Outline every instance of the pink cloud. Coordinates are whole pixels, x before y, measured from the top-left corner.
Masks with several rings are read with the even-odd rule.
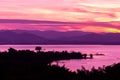
[[[89,6],[88,8],[89,10],[82,8],[67,8],[61,9],[65,11],[72,12],[83,13],[87,14],[85,13],[90,14],[97,15],[102,16],[100,15],[108,17],[115,18],[117,17],[113,11],[114,10],[108,11],[110,12],[106,12],[102,11],[104,12],[97,10],[99,11],[93,11],[89,9]],[[95,8],[95,7],[94,6],[94,8]]]
[[[103,8],[104,7],[99,7],[91,3],[91,5],[88,5],[86,4],[88,3],[90,4],[90,2],[86,0],[84,4],[83,4],[79,2],[84,2],[84,0],[62,0],[58,1],[54,0],[36,0],[36,2],[33,2],[33,0],[22,0],[18,1],[14,0],[6,0],[2,2],[0,6],[1,6],[0,11],[0,18],[13,19],[25,19],[42,20],[46,20],[63,21],[69,21],[73,22],[77,21],[77,22],[88,21],[101,21],[99,22],[106,21],[115,21],[119,16],[115,14],[120,11],[118,7],[114,8],[109,7]],[[6,2],[7,6],[2,4],[5,4]],[[100,1],[98,0],[95,2]],[[91,6],[92,4],[94,6]],[[105,18],[104,20],[102,19]],[[10,3],[11,1],[11,5]]]
[[[13,30],[17,29],[24,30],[39,30],[43,31],[48,30],[63,31],[81,31],[96,32],[118,32],[120,31],[119,22],[81,22],[77,23],[71,22],[61,22],[51,21],[53,22],[49,21],[42,21],[38,22],[40,21],[28,20],[0,20],[0,29],[4,29]]]
[[[36,1],[30,0],[1,0],[0,5],[0,19],[19,19],[38,20],[46,20],[53,21],[72,22],[80,22],[76,24],[66,23],[65,24],[61,23],[52,24],[50,23],[46,24],[34,23],[23,23],[25,24],[19,23],[0,23],[0,29],[16,29],[35,30],[56,30],[60,31],[79,30],[83,30],[83,28],[89,31],[90,30],[94,28],[95,26],[95,29],[98,29],[98,26],[102,31],[106,30],[106,28],[116,28],[112,31],[115,31],[115,29],[119,29],[119,22],[114,22],[120,20],[120,7],[118,3],[120,3],[120,0],[116,0],[116,2],[113,0],[74,0],[34,0]],[[98,4],[99,3],[101,4]],[[91,29],[90,28],[91,26]],[[110,32],[110,29],[109,30]]]

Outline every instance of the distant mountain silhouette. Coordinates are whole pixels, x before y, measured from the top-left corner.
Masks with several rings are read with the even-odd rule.
[[[49,39],[53,40],[51,39],[55,40],[53,39],[59,39],[69,37],[82,36],[88,34],[89,34],[89,32],[85,33],[87,32],[78,31],[74,31],[62,32],[56,31],[52,31],[48,30],[50,31],[46,31],[32,30],[12,30],[13,32],[20,33],[24,33],[24,32],[36,35],[42,37]]]
[[[27,32],[17,33],[13,31],[10,31],[6,30],[4,31],[0,31],[0,44],[45,44],[49,42],[49,40],[38,36]]]
[[[0,44],[110,44],[112,45],[117,44],[115,45],[120,44],[120,33],[94,33],[90,32],[74,31],[63,32],[55,31],[46,31],[30,30],[0,30]]]

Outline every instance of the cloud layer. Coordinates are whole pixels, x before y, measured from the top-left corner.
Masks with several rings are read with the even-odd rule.
[[[116,33],[120,33],[120,22],[116,21],[117,22],[66,22],[50,21],[46,21],[32,20],[12,19],[0,19],[0,29],[2,30],[6,30],[6,29],[10,30],[14,30],[18,29],[23,30],[39,30],[43,31],[48,30],[63,31],[78,31],[93,32],[97,32],[95,33],[104,32],[109,32]]]
[[[80,0],[33,0],[1,0],[0,3],[0,19],[18,19],[22,19],[23,20],[18,22],[16,21],[15,23],[11,22],[7,22],[7,20],[6,20],[6,24],[5,22],[0,22],[0,29],[28,29],[47,30],[56,30],[60,31],[75,30],[89,31],[96,32],[120,32],[119,30],[120,24],[119,25],[120,19],[120,0]],[[33,21],[31,23],[29,22],[27,23],[26,21],[24,24],[24,19],[31,20],[55,21],[68,22],[77,22],[80,24],[62,23],[47,23],[45,24],[37,23]]]

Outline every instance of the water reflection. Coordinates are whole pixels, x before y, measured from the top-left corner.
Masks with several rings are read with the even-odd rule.
[[[62,66],[64,65],[66,67],[71,69],[69,70],[74,70],[82,68],[80,67],[83,66],[87,69],[91,69],[94,65],[95,68],[100,67],[102,67],[104,65],[113,65],[111,64],[120,62],[120,45],[2,45],[0,47],[0,51],[5,51],[10,47],[17,49],[26,49],[35,50],[35,48],[36,46],[40,46],[44,49],[41,50],[46,51],[61,51],[65,50],[70,51],[79,51],[83,53],[84,55],[84,53],[89,54],[97,54],[97,53],[101,54],[105,54],[105,56],[102,55],[98,56],[94,56],[94,58],[92,59],[75,60],[63,60],[59,61],[59,65]],[[55,64],[54,62],[53,64]]]

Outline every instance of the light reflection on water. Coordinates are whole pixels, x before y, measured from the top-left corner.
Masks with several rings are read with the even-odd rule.
[[[41,50],[46,51],[61,51],[65,50],[70,51],[81,51],[79,52],[90,54],[90,53],[94,54],[98,53],[103,54],[105,54],[105,56],[94,56],[94,59],[88,59],[84,60],[86,59],[79,60],[75,59],[77,60],[73,59],[75,60],[63,60],[59,61],[59,64],[60,66],[65,65],[65,67],[69,68],[71,70],[81,69],[81,66],[83,66],[87,69],[91,69],[94,65],[95,68],[100,67],[102,67],[104,65],[113,65],[111,64],[120,62],[120,45],[4,45],[0,45],[0,51],[7,51],[7,49],[11,47],[17,49],[17,50],[26,49],[35,50],[35,48],[36,46],[40,46],[44,49]],[[55,64],[55,63],[56,62],[52,63]]]

